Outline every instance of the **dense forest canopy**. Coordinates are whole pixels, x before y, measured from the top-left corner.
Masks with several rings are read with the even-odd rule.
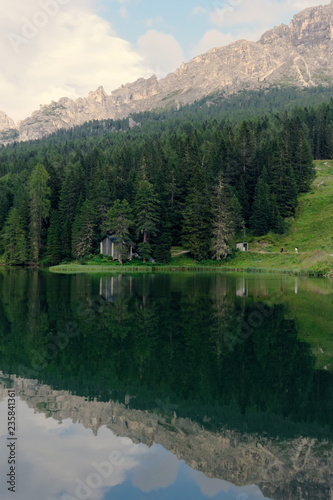
[[[282,233],[285,227],[285,219],[294,215],[299,194],[308,191],[315,174],[313,160],[333,158],[333,100],[307,107],[297,105],[289,109],[290,102],[300,104],[306,99],[315,102],[325,95],[331,98],[331,90],[316,89],[306,92],[274,89],[270,92],[244,93],[227,101],[219,96],[213,96],[209,106],[202,102],[182,109],[141,114],[133,117],[137,125],[131,127],[128,119],[114,121],[92,122],[38,141],[14,144],[0,149],[0,253],[6,262],[14,264],[40,263],[55,264],[65,259],[80,259],[99,251],[99,241],[107,234],[114,234],[122,244],[133,244],[144,260],[151,258],[164,263],[170,258],[170,245],[187,245],[195,259],[223,258],[230,253],[230,245],[236,233],[246,228],[259,236],[271,231]]]

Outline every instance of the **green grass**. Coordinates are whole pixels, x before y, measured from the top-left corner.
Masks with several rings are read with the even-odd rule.
[[[296,217],[287,221],[289,229],[286,235],[268,234],[259,238],[248,236],[249,252],[235,252],[234,257],[219,262],[211,260],[200,262],[194,261],[189,254],[175,255],[185,249],[181,247],[172,247],[171,252],[172,257],[168,264],[144,264],[140,261],[125,262],[123,266],[108,257],[100,256],[92,256],[81,265],[74,263],[53,267],[50,271],[61,272],[130,271],[181,270],[189,268],[199,270],[217,269],[256,272],[281,272],[304,275],[318,275],[333,276],[333,160],[315,162],[317,175],[310,192],[300,196]],[[297,245],[300,254],[296,255],[294,250]],[[283,255],[279,252],[282,245],[284,249]]]

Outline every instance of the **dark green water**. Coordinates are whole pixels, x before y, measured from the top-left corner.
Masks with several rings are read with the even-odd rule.
[[[333,382],[333,286],[331,281],[276,276],[206,273],[187,273],[115,275],[54,275],[47,273],[2,270],[0,274],[0,361],[2,402],[0,406],[1,426],[1,471],[6,473],[7,389],[15,387],[18,403],[18,454],[17,498],[43,500],[68,499],[207,499],[332,499]],[[0,488],[1,499],[12,498],[3,479]],[[121,458],[114,464],[109,454],[116,449]]]

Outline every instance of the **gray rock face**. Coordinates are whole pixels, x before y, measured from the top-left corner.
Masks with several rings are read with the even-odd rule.
[[[15,128],[15,124],[13,120],[6,115],[3,111],[0,111],[0,129],[1,131],[4,130],[14,129]]]
[[[90,92],[87,98],[80,98],[75,101],[67,98],[43,106],[31,116],[18,124],[18,136],[15,140],[23,141],[40,138],[63,128],[67,129],[91,120],[126,118],[133,113],[192,103],[216,91],[224,91],[227,96],[244,89],[252,90],[267,87],[272,84],[306,87],[330,83],[333,77],[333,1],[329,5],[309,8],[294,16],[289,27],[285,25],[278,26],[262,35],[258,43],[241,40],[221,48],[215,48],[181,65],[179,69],[159,81],[154,74],[150,79],[139,78],[136,82],[123,85],[108,95],[101,86],[94,92]],[[2,140],[1,131],[5,129],[0,119],[0,143],[9,143],[11,139]]]

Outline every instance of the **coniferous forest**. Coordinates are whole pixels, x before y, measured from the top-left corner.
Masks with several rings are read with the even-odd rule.
[[[33,264],[56,264],[67,259],[82,259],[91,254],[99,253],[99,243],[106,234],[113,234],[120,243],[119,260],[124,261],[128,243],[132,245],[143,260],[169,261],[171,245],[185,245],[195,260],[222,259],[229,254],[236,234],[246,230],[258,236],[271,232],[284,233],[286,219],[294,216],[299,194],[308,191],[314,178],[314,159],[327,159],[333,157],[333,101],[309,106],[288,106],[287,91],[274,94],[258,96],[258,111],[246,109],[242,115],[239,110],[246,107],[247,97],[242,95],[226,108],[216,102],[210,105],[199,103],[181,109],[134,115],[135,127],[128,119],[91,122],[68,131],[62,131],[42,140],[10,145],[0,150],[0,252],[4,262],[18,265]]]

